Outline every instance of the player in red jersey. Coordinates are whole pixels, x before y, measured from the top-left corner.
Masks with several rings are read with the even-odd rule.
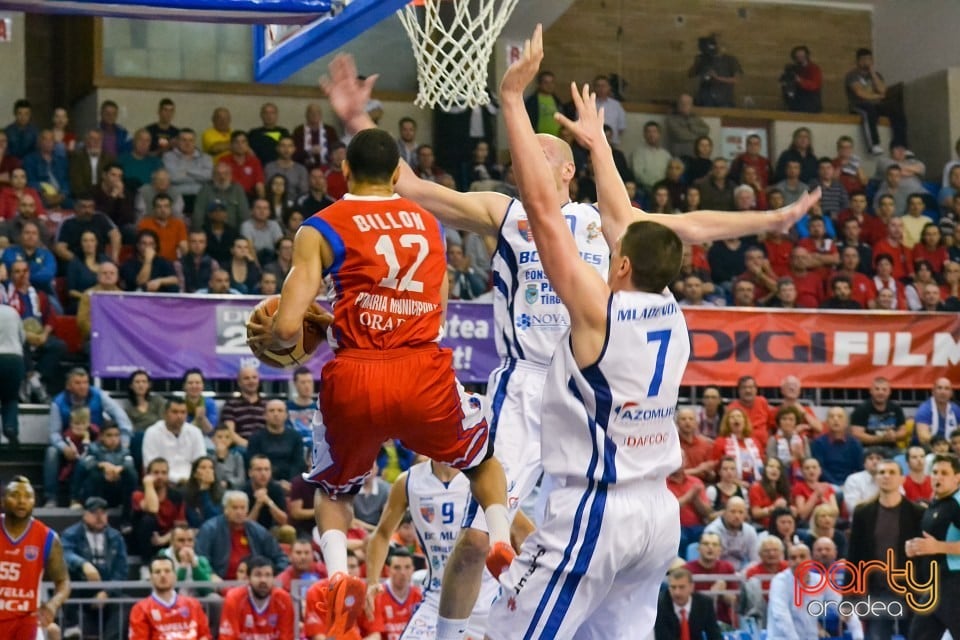
[[[129,621],[129,640],[211,640],[212,636],[206,614],[196,599],[175,592],[176,574],[173,560],[165,556],[158,556],[150,562],[150,580],[152,587],[151,595],[136,603],[131,611]]]
[[[412,555],[405,549],[394,550],[389,560],[390,577],[381,587],[374,599],[373,610],[367,612],[369,617],[361,620],[360,627],[366,637],[374,633],[379,633],[382,640],[399,640],[417,607],[424,598],[419,587],[412,585],[412,579],[414,568]]]
[[[294,623],[295,609],[291,596],[281,588],[274,586],[274,573],[272,563],[262,556],[255,556],[248,561],[248,586],[234,587],[227,592],[222,610],[218,638],[222,640],[294,640]]]
[[[327,638],[328,625],[327,616],[327,595],[329,587],[329,579],[325,578],[313,584],[308,590],[304,602],[302,635],[308,640],[323,640]],[[356,622],[336,639],[339,640],[361,640],[362,637],[358,623],[360,621]],[[348,552],[348,575],[360,578],[360,563],[356,556],[353,552]]]
[[[32,516],[35,503],[35,493],[28,479],[18,475],[5,487],[4,512],[0,518],[0,626],[0,637],[4,640],[34,640],[37,636],[38,627],[45,630],[53,624],[56,613],[70,595],[70,584],[61,543],[56,533]],[[41,582],[45,579],[55,584],[54,596],[40,606]]]
[[[321,488],[316,499],[317,525],[322,532],[321,549],[331,578],[331,634],[342,633],[362,611],[366,590],[363,581],[346,575],[346,533],[353,518],[352,500],[369,472],[383,441],[395,438],[414,451],[462,470],[470,479],[473,496],[485,510],[491,541],[492,557],[505,567],[512,558],[506,500],[506,482],[500,462],[490,456],[492,445],[481,397],[465,393],[455,378],[450,350],[439,347],[448,289],[442,228],[433,216],[414,202],[399,197],[393,190],[399,175],[399,156],[394,139],[382,130],[371,129],[359,132],[351,141],[342,167],[350,188],[345,198],[304,221],[295,239],[293,265],[285,282],[276,314],[271,320],[256,312],[247,325],[252,347],[286,348],[299,341],[306,312],[316,297],[326,276],[332,281],[335,317],[328,333],[336,356],[323,367],[318,411],[314,421],[314,466],[307,478]]]

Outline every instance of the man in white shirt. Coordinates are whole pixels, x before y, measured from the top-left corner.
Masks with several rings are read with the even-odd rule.
[[[875,477],[879,462],[884,459],[883,449],[875,447],[868,447],[864,453],[864,470],[848,475],[843,485],[843,498],[848,513],[852,514],[856,506],[877,497],[879,490]]]
[[[172,485],[189,479],[193,461],[207,454],[203,434],[199,428],[187,422],[187,408],[183,398],[171,398],[167,403],[164,419],[152,425],[145,431],[142,448],[143,460],[147,463],[159,457],[167,460],[169,464],[169,479]]]
[[[631,164],[634,175],[644,189],[650,191],[654,184],[665,178],[667,167],[672,157],[670,153],[661,145],[662,139],[660,125],[654,121],[648,121],[644,126],[643,134],[645,139],[634,151],[631,157]]]
[[[626,114],[620,102],[612,97],[612,88],[609,77],[604,75],[599,75],[594,79],[593,88],[596,94],[596,103],[597,109],[604,109],[604,124],[610,126],[613,131],[611,146],[618,146],[626,127]]]

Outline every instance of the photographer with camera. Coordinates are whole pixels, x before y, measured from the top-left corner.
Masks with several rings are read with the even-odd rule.
[[[690,78],[699,77],[699,86],[695,99],[696,106],[721,107],[735,107],[734,86],[743,72],[739,62],[735,57],[721,53],[716,33],[705,37],[698,38],[698,46],[699,52],[688,72]]]
[[[817,113],[822,111],[821,89],[822,85],[822,72],[819,66],[810,60],[810,53],[807,45],[799,45],[792,49],[790,55],[792,63],[785,66],[784,71],[779,79],[787,109],[794,112]]]

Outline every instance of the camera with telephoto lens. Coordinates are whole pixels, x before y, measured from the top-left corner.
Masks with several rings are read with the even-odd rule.
[[[783,94],[788,100],[795,98],[798,88],[798,76],[800,68],[799,65],[786,65],[779,79]]]

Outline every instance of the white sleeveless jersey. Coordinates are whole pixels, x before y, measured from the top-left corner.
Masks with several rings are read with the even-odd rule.
[[[439,591],[447,561],[454,547],[471,494],[469,479],[460,472],[446,485],[432,471],[430,461],[411,466],[408,471],[406,485],[410,514],[421,545],[427,557],[429,571],[427,589]]]
[[[609,483],[664,479],[681,465],[681,450],[674,420],[680,384],[690,353],[689,336],[681,309],[670,293],[654,294],[622,290],[609,298],[607,335],[599,360],[581,371],[573,358],[568,333],[558,348],[550,367],[543,395],[541,452],[545,471],[556,478],[577,478]]]
[[[508,207],[500,229],[497,249],[492,259],[495,337],[498,354],[501,358],[516,358],[547,367],[559,341],[569,327],[569,314],[549,283],[543,270],[526,215],[521,203],[514,199]],[[582,259],[597,269],[603,279],[607,280],[609,261],[609,248],[602,234],[599,212],[593,205],[569,202],[561,208],[573,232]]]

